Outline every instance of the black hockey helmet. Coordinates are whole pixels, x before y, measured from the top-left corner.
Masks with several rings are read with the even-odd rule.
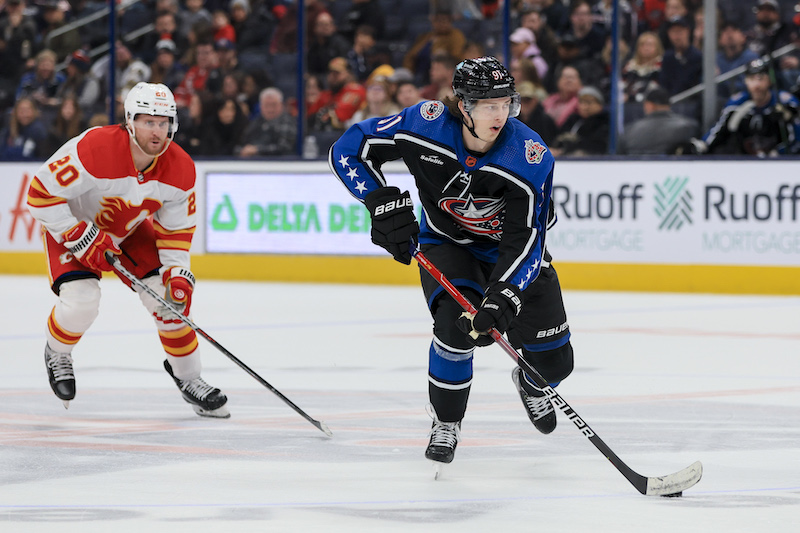
[[[769,73],[770,66],[769,62],[759,58],[754,60],[753,60],[747,64],[745,72],[746,76],[750,75],[754,75],[764,73]]]
[[[485,56],[479,58],[462,60],[455,68],[452,86],[454,94],[463,101],[468,112],[472,109],[476,100],[508,97],[512,97],[512,107],[509,116],[514,117],[519,114],[519,95],[515,88],[515,81],[513,77],[503,64],[493,56]]]

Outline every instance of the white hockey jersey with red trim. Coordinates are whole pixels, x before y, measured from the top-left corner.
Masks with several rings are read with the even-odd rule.
[[[118,244],[125,240],[146,218],[152,215],[160,261],[164,265],[190,267],[189,250],[196,225],[195,166],[189,155],[174,143],[142,173],[134,167],[127,131],[117,124],[90,129],[66,143],[43,164],[35,175],[28,192],[28,210],[58,242],[63,242],[63,233],[82,221],[92,221]]]

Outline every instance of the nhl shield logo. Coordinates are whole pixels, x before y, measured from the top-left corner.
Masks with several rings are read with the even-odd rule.
[[[525,141],[525,156],[527,161],[531,164],[539,164],[542,160],[544,155],[547,151],[547,148],[542,144],[529,139]]]
[[[432,121],[438,118],[443,112],[445,108],[444,104],[439,101],[429,101],[424,103],[420,107],[420,112],[422,117],[427,121]]]

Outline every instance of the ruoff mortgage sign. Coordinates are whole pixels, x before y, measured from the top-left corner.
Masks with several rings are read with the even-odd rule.
[[[624,164],[577,163],[557,165],[553,197],[559,222],[547,235],[547,245],[556,260],[578,262],[797,266],[800,262],[800,175],[794,162],[689,161],[685,163],[631,162]]]

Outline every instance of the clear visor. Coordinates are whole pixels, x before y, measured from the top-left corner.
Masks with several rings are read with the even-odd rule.
[[[172,139],[178,128],[178,124],[177,117],[152,116],[145,114],[138,114],[134,119],[134,125],[137,130],[163,130],[167,131],[168,137]]]
[[[510,97],[487,99],[464,99],[464,105],[467,113],[474,118],[479,119],[490,119],[500,115],[510,118],[518,116],[520,111],[520,95],[516,93]]]

